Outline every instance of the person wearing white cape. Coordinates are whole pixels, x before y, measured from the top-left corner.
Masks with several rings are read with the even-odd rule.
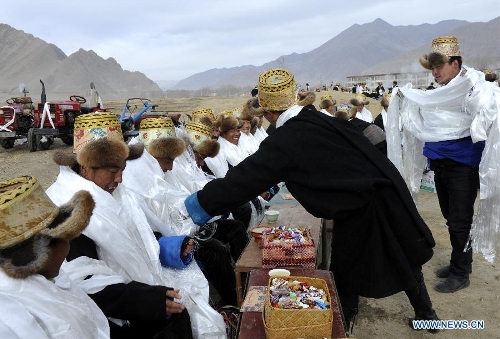
[[[67,263],[63,267],[74,276],[103,310],[110,320],[111,329],[124,336],[151,337],[158,335],[165,338],[178,337],[202,338],[207,335],[216,338],[226,338],[225,327],[222,316],[208,305],[208,283],[194,261],[184,240],[180,241],[174,246],[166,241],[167,237],[157,239],[137,201],[125,192],[126,188],[119,184],[126,161],[136,159],[142,155],[143,144],[128,146],[123,142],[105,137],[88,143],[76,156],[57,152],[53,158],[61,167],[56,181],[46,192],[57,205],[64,203],[76,188],[89,191],[97,203],[88,228],[78,240],[76,251],[71,250]],[[95,269],[90,259],[96,259],[115,274],[103,274]],[[165,267],[164,262],[176,262],[180,269]],[[127,283],[116,283],[115,276],[126,277]],[[179,288],[175,290],[168,286]]]
[[[438,270],[435,275],[444,280],[435,287],[437,291],[452,293],[470,285],[469,275],[472,271],[472,252],[482,252],[487,261],[495,262],[500,231],[500,181],[497,173],[500,159],[499,136],[500,93],[499,88],[486,81],[483,73],[463,65],[457,38],[452,36],[443,36],[432,40],[432,53],[420,57],[420,64],[425,68],[431,70],[436,82],[441,86],[431,91],[414,89],[408,84],[393,91],[389,108],[386,128],[388,143],[388,156],[398,168],[407,182],[415,201],[417,201],[420,181],[427,158],[435,180],[438,197],[442,213],[447,222],[452,248],[450,264]],[[474,207],[478,186],[480,186],[480,199],[478,213],[474,219]],[[403,125],[403,140],[404,158],[402,154],[398,126],[399,117]]]
[[[15,178],[0,182],[0,303],[2,310],[0,314],[0,338],[37,339],[53,339],[76,338],[101,339],[110,338],[110,329],[105,315],[85,292],[70,280],[60,267],[69,249],[69,241],[78,236],[88,224],[95,204],[89,192],[81,191],[72,196],[67,204],[59,208],[52,203],[36,179],[27,176]]]

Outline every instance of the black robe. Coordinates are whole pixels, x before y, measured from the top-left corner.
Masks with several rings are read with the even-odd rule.
[[[277,182],[285,182],[290,192],[314,217],[335,220],[332,244],[331,269],[334,274],[339,293],[354,293],[367,297],[383,297],[415,287],[413,269],[422,265],[432,257],[435,242],[429,229],[419,214],[405,183],[395,166],[380,152],[348,121],[330,117],[318,112],[312,105],[308,105],[295,117],[289,120],[261,143],[258,151],[248,157],[237,166],[229,170],[225,178],[212,180],[197,194],[200,205],[210,215],[222,214],[250,199]]]

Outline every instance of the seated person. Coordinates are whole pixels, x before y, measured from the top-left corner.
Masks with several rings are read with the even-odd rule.
[[[193,235],[197,227],[190,219],[177,218],[184,213],[182,202],[189,194],[164,180],[164,172],[170,174],[175,165],[175,159],[186,150],[185,141],[176,137],[166,137],[152,140],[149,144],[145,153],[137,160],[129,162],[123,176],[123,184],[139,203],[153,230],[159,232],[164,236],[172,235]],[[222,299],[224,304],[236,305],[236,284],[233,265],[233,260],[236,261],[246,245],[247,237],[244,225],[236,220],[225,220],[217,219],[215,233],[209,235],[209,239],[199,238],[197,244],[199,246],[194,256],[197,261],[203,268],[203,272],[208,280],[212,282]],[[208,138],[207,142],[211,143],[216,142]],[[140,180],[145,177],[149,178],[146,180]]]
[[[110,321],[111,336],[119,338],[150,338],[191,337],[191,331],[195,337],[210,334],[217,338],[225,338],[225,328],[222,317],[208,305],[208,283],[192,258],[192,239],[182,237],[160,237],[158,241],[142,210],[126,192],[126,188],[120,185],[127,160],[137,159],[143,152],[143,144],[128,146],[121,140],[105,137],[88,142],[76,155],[59,151],[54,154],[54,159],[60,166],[60,172],[54,184],[49,187],[47,194],[58,205],[64,203],[77,188],[89,191],[97,203],[88,227],[82,235],[72,241],[72,248],[63,267],[78,284],[83,287],[103,311]],[[183,269],[170,268],[165,265],[178,267]],[[178,286],[179,290],[167,286]],[[117,276],[125,281],[116,280]],[[103,267],[96,266],[97,261]]]
[[[370,141],[377,149],[387,156],[387,147],[386,136],[383,130],[379,127],[373,123],[369,123],[356,117],[357,110],[356,107],[350,107],[347,105],[340,105],[336,113],[335,111],[335,117],[343,119],[348,121],[355,125]]]
[[[69,240],[78,236],[87,226],[94,207],[94,202],[91,195],[84,191],[77,192],[66,205],[59,208],[51,202],[36,179],[31,177],[20,177],[0,182],[0,258],[0,302],[2,309],[0,313],[0,338],[83,338],[106,339],[110,335],[108,322],[104,314],[86,293],[72,282],[60,267],[69,250]]]

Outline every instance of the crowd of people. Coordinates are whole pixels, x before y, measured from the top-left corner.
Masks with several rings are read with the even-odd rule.
[[[218,311],[219,306],[237,304],[234,266],[249,240],[250,228],[259,224],[267,204],[283,183],[312,216],[334,220],[330,270],[334,276],[347,333],[352,333],[360,297],[383,298],[404,291],[414,311],[407,323],[413,330],[413,320],[438,320],[424,281],[422,266],[431,259],[435,244],[432,233],[416,208],[416,185],[425,165],[434,171],[439,204],[448,227],[452,249],[449,264],[435,273],[444,280],[434,287],[438,292],[453,293],[469,286],[473,251],[481,252],[490,260],[495,258],[498,236],[500,183],[494,169],[498,168],[500,93],[495,73],[478,71],[463,65],[458,42],[455,37],[440,37],[432,41],[432,52],[419,58],[423,67],[431,71],[437,87],[427,92],[394,83],[387,93],[382,83],[370,92],[362,82],[353,87],[349,103],[339,103],[330,95],[321,96],[317,107],[315,91],[298,91],[293,73],[283,68],[267,70],[260,75],[251,97],[243,106],[215,114],[210,107],[192,111],[190,123],[175,125],[169,117],[148,117],[140,123],[139,135],[126,143],[116,129],[117,117],[106,113],[94,113],[95,124],[81,131],[81,144],[75,144],[75,152],[55,151],[53,161],[61,167],[57,179],[45,192],[34,177],[20,177],[0,182],[0,322],[1,338],[227,338],[225,321]],[[368,110],[369,98],[380,100],[381,111],[377,115]],[[481,198],[476,219],[473,210],[479,187]],[[219,293],[219,302],[210,299],[212,286]],[[339,83],[330,83],[331,91],[342,90]],[[264,118],[270,125],[264,130]]]

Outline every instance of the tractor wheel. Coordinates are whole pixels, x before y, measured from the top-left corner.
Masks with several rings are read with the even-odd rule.
[[[0,139],[0,143],[1,147],[5,149],[9,149],[13,147],[15,142],[15,138],[3,138],[5,139]]]
[[[43,150],[47,150],[49,149],[51,144],[52,144],[50,137],[38,135],[36,137],[36,144],[38,149]]]
[[[64,143],[67,145],[72,145],[74,144],[74,140],[73,135],[64,135],[60,136],[60,138],[63,142]]]
[[[36,138],[34,134],[34,129],[32,128],[28,129],[27,140],[28,147],[30,152],[34,152],[37,151]]]

